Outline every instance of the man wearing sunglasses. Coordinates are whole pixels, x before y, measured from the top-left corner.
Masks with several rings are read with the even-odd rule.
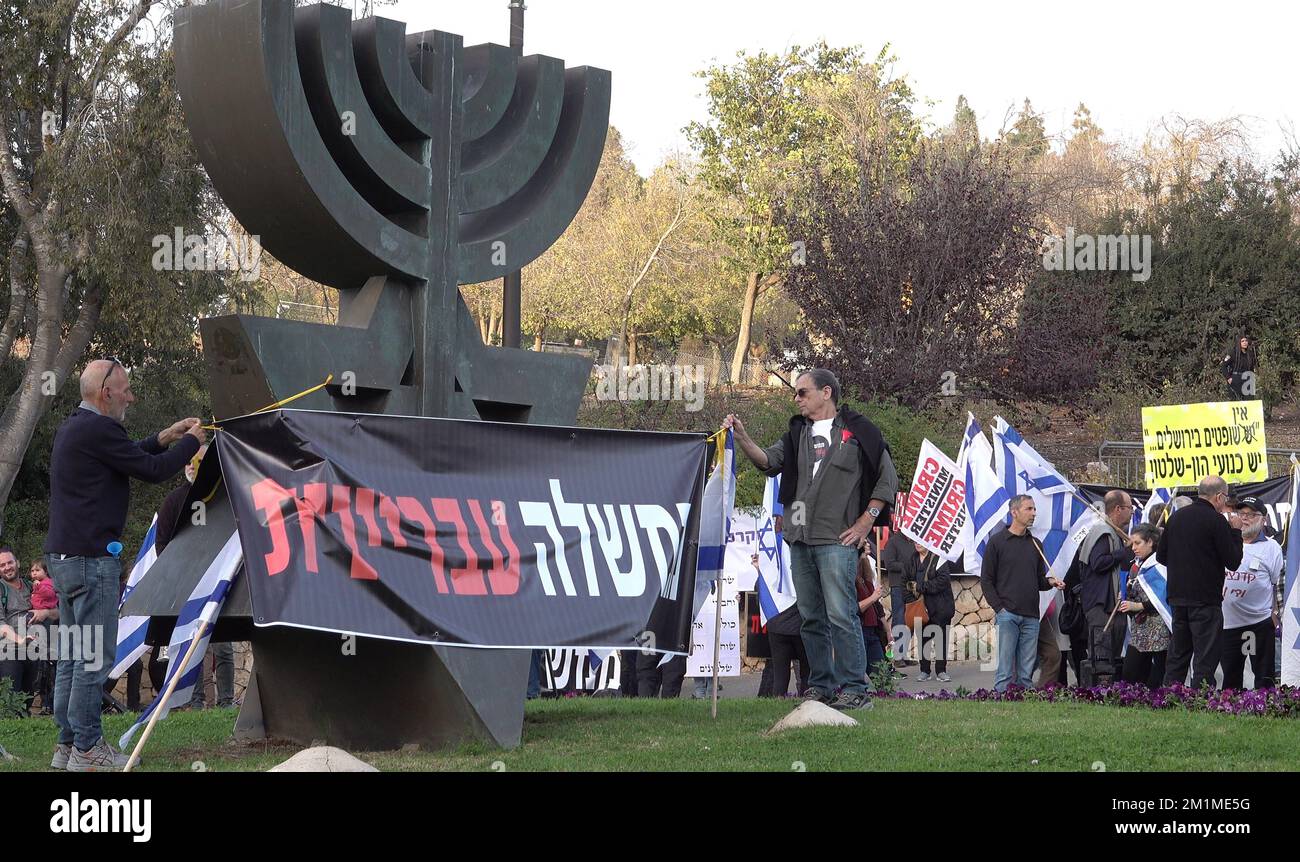
[[[819,701],[841,710],[870,708],[865,682],[866,655],[860,627],[855,584],[858,554],[876,524],[888,525],[889,504],[898,491],[898,479],[889,450],[878,428],[860,413],[839,405],[840,385],[834,374],[826,369],[814,369],[797,377],[795,399],[799,414],[791,418],[787,432],[780,441],[764,450],[751,439],[739,418],[730,414],[724,422],[748,458],[769,476],[780,476],[780,501],[784,507],[783,535],[791,550],[791,568],[802,622],[801,635],[810,664],[809,686],[804,698]]]
[[[81,631],[102,632],[102,638],[83,638],[83,643],[102,642],[104,655],[93,655],[84,649],[79,656],[59,656],[54,693],[55,720],[59,730],[52,768],[79,771],[121,770],[128,759],[103,739],[100,719],[102,687],[115,659],[121,569],[118,557],[108,552],[109,543],[121,541],[128,510],[131,478],[158,484],[178,474],[198,450],[205,436],[197,418],[186,418],[141,441],[131,441],[123,424],[127,409],[135,400],[126,368],[115,358],[90,361],[80,378],[81,403],[62,424],[55,435],[50,464],[49,530],[45,546],[50,577],[58,593],[60,624],[79,627]]]

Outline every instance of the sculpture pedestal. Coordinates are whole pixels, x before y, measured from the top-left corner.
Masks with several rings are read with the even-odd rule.
[[[277,627],[256,630],[253,639],[253,676],[236,727],[236,739],[287,739],[306,746],[323,743],[354,751],[393,750],[412,743],[427,749],[440,749],[479,739],[508,749],[520,745],[530,651],[429,646],[357,637],[354,642],[337,634]]]

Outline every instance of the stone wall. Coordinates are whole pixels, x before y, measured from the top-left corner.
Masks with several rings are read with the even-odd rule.
[[[955,654],[959,660],[968,656],[973,657],[979,654],[979,650],[992,651],[994,643],[993,621],[995,613],[984,599],[979,577],[953,577],[952,584],[956,607],[949,638],[955,646]],[[974,638],[982,638],[985,646],[977,649],[974,644],[967,645],[967,641]],[[949,654],[953,654],[952,646]]]
[[[979,576],[955,576],[950,580],[956,609],[949,630],[949,655],[955,661],[976,660],[980,654],[991,655],[994,648],[994,612],[984,599]],[[918,659],[919,639],[914,635],[909,642],[907,658]],[[983,641],[982,647],[973,642],[977,638]],[[886,591],[886,604],[890,594]]]

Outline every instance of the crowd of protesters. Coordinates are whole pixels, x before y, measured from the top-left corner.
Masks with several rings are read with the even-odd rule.
[[[1276,661],[1283,593],[1284,554],[1279,544],[1268,533],[1266,506],[1255,496],[1230,497],[1227,482],[1213,475],[1199,482],[1196,499],[1176,498],[1168,513],[1161,503],[1149,507],[1145,521],[1130,529],[1134,502],[1124,491],[1110,491],[1103,500],[1103,517],[1084,537],[1067,581],[1048,583],[1046,561],[1027,527],[1032,525],[1032,500],[1024,496],[1011,500],[1012,525],[991,537],[982,572],[983,595],[997,613],[998,657],[995,688],[1001,692],[1013,683],[1023,687],[1067,684],[1071,666],[1077,683],[1086,685],[1117,680],[1157,687],[1174,683],[1243,688],[1245,666],[1249,661],[1255,689],[1276,685]],[[1055,624],[1057,601],[1038,622],[1038,591],[1050,587],[1072,590],[1082,607],[1081,636],[1058,635],[1045,640],[1066,642],[1068,663],[1055,667],[1045,660],[1060,644],[1032,646],[1033,637],[1023,629]],[[1151,594],[1139,575],[1153,559],[1166,569],[1167,594],[1162,601],[1171,621],[1166,624],[1159,597]],[[1008,559],[1007,549],[1019,541],[1021,553]],[[1022,593],[1016,599],[1006,598],[1010,588]]]

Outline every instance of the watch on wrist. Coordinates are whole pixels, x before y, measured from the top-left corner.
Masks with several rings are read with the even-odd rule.
[[[876,506],[872,506],[867,510],[868,514],[872,516],[873,520],[878,519],[881,513],[882,509]]]

